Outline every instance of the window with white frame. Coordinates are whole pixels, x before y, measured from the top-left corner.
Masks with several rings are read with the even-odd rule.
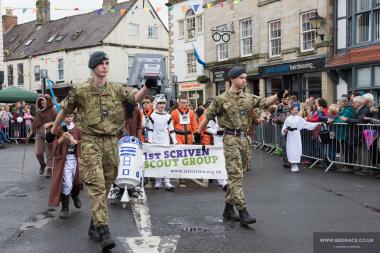
[[[148,38],[152,38],[157,39],[158,37],[158,27],[156,26],[149,26],[148,29]]]
[[[60,58],[62,59],[58,59],[58,79],[60,80],[64,80],[64,59]]]
[[[139,35],[139,24],[129,23],[128,26],[128,31],[130,36],[134,36],[138,37]]]
[[[269,56],[272,57],[280,56],[281,54],[281,22],[280,20],[277,20],[269,22]]]
[[[372,40],[380,40],[380,0],[357,0],[354,8],[355,12],[355,17],[356,43],[368,42]],[[371,35],[373,30],[373,36]]]
[[[132,56],[128,56],[128,77],[130,76],[132,67],[133,67],[134,58],[136,57]]]
[[[198,15],[196,19],[197,21],[197,25],[196,23],[197,27],[197,33],[202,33],[203,31],[203,17],[202,15]]]
[[[13,65],[11,64],[7,66],[7,70],[8,82],[8,86],[12,86],[14,83]]]
[[[40,66],[38,65],[39,66],[34,66],[34,69],[35,81],[40,81],[41,76],[40,71]]]
[[[221,38],[216,44],[217,50],[217,57],[218,61],[228,60],[228,43],[223,41]],[[216,27],[216,30],[221,31],[222,35],[224,33],[222,32],[228,30],[227,25],[223,25],[221,26]]]
[[[196,28],[195,18],[195,14],[193,10],[191,9],[186,12],[186,39],[191,39],[195,38]]]
[[[301,26],[300,25],[301,41],[301,52],[310,51],[314,50],[315,44],[316,33],[315,29],[313,29],[311,25],[310,18],[313,16],[315,11],[311,11],[306,13],[301,14],[300,20]]]
[[[178,23],[178,37],[180,38],[184,38],[184,20],[179,20]]]
[[[194,51],[188,51],[187,54],[187,73],[192,74],[190,73],[195,73],[197,72],[196,67],[196,59],[194,53]]]
[[[252,19],[245,19],[247,20],[242,20],[240,23],[241,33],[240,31],[241,37],[241,55],[244,56],[248,56],[252,54]]]
[[[23,63],[18,63],[17,66],[18,85],[20,86],[24,85],[24,72]]]

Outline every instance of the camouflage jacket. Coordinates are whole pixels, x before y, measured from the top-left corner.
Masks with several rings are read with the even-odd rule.
[[[248,93],[241,92],[237,94],[230,91],[226,91],[217,97],[215,100],[206,111],[205,114],[207,119],[210,120],[214,119],[217,115],[219,126],[222,128],[238,129],[244,131],[248,130],[252,123],[253,114],[252,112],[254,108],[265,108],[266,98],[262,98]]]
[[[109,135],[114,136],[120,133],[121,130],[124,126],[124,102],[127,102],[135,104],[135,92],[128,91],[125,87],[108,82],[105,84],[106,86],[103,91],[95,86],[93,79],[87,79],[89,80],[78,85],[74,86],[62,103],[62,109],[66,114],[71,113],[77,108],[78,117],[78,126],[85,134],[92,135]]]

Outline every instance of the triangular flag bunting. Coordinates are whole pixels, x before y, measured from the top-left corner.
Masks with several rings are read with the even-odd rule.
[[[120,9],[120,15],[122,16],[126,13],[126,9]]]
[[[149,7],[144,7],[144,11],[145,13],[149,12]]]
[[[182,12],[185,14],[188,9],[188,6],[181,6]]]
[[[168,6],[168,11],[172,11],[173,10],[173,6],[171,5],[172,6]]]
[[[28,10],[24,8],[23,10],[23,14],[24,13]]]
[[[220,4],[220,5],[223,9],[224,5],[224,1],[221,1]]]
[[[163,7],[158,7],[155,9],[156,13],[158,13],[162,8]]]
[[[198,10],[199,6],[199,4],[195,4],[197,5],[193,5],[195,12]]]
[[[207,6],[207,8],[210,8],[212,5],[212,3],[208,3]]]
[[[234,3],[235,5],[240,3],[240,0],[234,0]]]

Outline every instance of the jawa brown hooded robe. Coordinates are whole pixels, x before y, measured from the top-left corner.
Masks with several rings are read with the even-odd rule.
[[[60,144],[58,144],[58,140],[63,134],[62,130],[56,137],[53,148],[54,152],[54,167],[52,176],[51,181],[49,199],[49,203],[48,201],[49,206],[59,206],[61,198],[62,187],[63,177],[63,173],[65,162],[66,156],[68,152],[68,142],[64,141]],[[78,161],[80,155],[82,134],[81,130],[75,127],[69,131],[73,138],[79,142],[76,146],[75,154]],[[81,180],[80,180],[78,168],[77,168],[73,184],[73,187],[71,192],[71,196],[75,196],[78,195],[81,189]]]

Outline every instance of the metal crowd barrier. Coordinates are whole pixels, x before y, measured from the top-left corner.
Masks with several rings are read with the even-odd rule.
[[[380,124],[358,124],[354,125],[344,124],[332,124],[328,126],[330,139],[327,141],[322,141],[321,137],[313,131],[305,130],[301,130],[302,150],[302,157],[313,160],[310,168],[314,166],[318,163],[322,163],[326,168],[326,172],[334,165],[343,165],[352,166],[375,169],[380,169]],[[273,153],[280,145],[279,139],[281,132],[280,126],[266,122],[262,122],[256,129],[253,143],[255,149],[265,149],[266,152]]]
[[[264,149],[269,153],[273,153],[278,147],[278,127],[271,122],[263,121],[260,125],[256,126],[255,130],[255,134],[253,140],[253,144],[255,149],[260,149],[260,150]]]
[[[17,145],[18,143],[18,141],[27,139],[27,133],[29,129],[29,126],[26,126],[24,121],[20,123],[17,122],[12,119],[9,123],[9,127],[8,128],[4,128],[1,130],[5,135],[8,139],[14,141]]]

